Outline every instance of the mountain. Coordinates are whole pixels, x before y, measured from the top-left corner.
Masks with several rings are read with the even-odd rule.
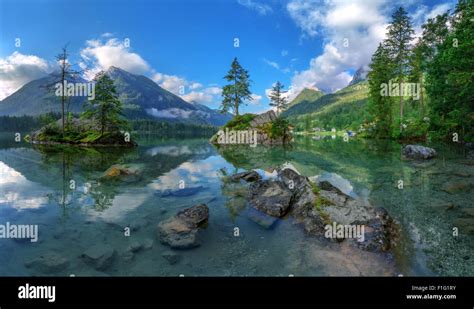
[[[324,93],[318,90],[310,89],[308,88],[304,88],[289,104],[288,106],[291,107],[302,102],[312,102],[316,100],[324,95]]]
[[[367,66],[362,66],[356,71],[349,85],[350,86],[362,81],[366,80],[369,69]]]
[[[283,112],[282,116],[288,118],[290,122],[301,128],[305,126],[306,119],[310,117],[312,127],[323,127],[330,128],[334,127],[338,129],[347,128],[357,129],[364,120],[366,116],[366,106],[368,98],[368,85],[367,81],[363,81],[350,85],[334,93],[325,95],[311,102],[303,102],[296,105]]]
[[[1,101],[0,102],[0,116],[6,115],[17,116],[30,115],[34,116],[51,112],[59,112],[61,109],[60,99],[55,94],[55,90],[54,85],[58,79],[55,73],[36,80],[34,80],[26,84],[17,91]],[[69,97],[68,103],[70,112],[79,112],[82,108],[82,104],[86,99],[86,97]],[[79,82],[87,82],[80,78],[75,78]]]
[[[201,104],[187,102],[178,96],[162,88],[150,79],[142,75],[133,74],[116,67],[110,67],[106,72],[114,81],[119,99],[123,102],[125,115],[130,119],[152,119],[199,124],[207,124],[221,126],[233,117],[229,114],[222,114]],[[53,111],[58,113],[61,107],[58,98],[54,95],[54,91],[48,92],[45,86],[55,81],[55,77],[51,75],[26,84],[16,92],[0,102],[0,115],[37,115]],[[69,111],[80,112],[87,97],[71,97]],[[86,82],[79,78],[79,82]]]

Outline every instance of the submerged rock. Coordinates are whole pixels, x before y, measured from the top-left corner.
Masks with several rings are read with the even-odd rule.
[[[236,182],[240,180],[241,179],[247,182],[252,182],[257,181],[261,179],[261,177],[257,172],[252,170],[253,171],[248,171],[235,174],[230,177],[230,180]]]
[[[143,172],[144,166],[143,164],[118,164],[112,166],[104,172],[101,178],[106,180],[117,179],[124,181],[130,182],[139,180],[141,177]]]
[[[444,184],[441,188],[441,190],[451,194],[455,194],[457,193],[470,191],[472,187],[472,184],[462,181],[458,181],[460,182],[449,182]]]
[[[162,255],[162,257],[168,261],[170,265],[173,265],[179,262],[181,258],[181,256],[174,252],[170,251],[165,251]]]
[[[181,211],[173,217],[159,223],[157,229],[157,233],[158,237],[162,243],[168,245],[172,248],[181,249],[187,249],[199,246],[198,235],[199,229],[203,224],[207,222],[209,215],[209,210],[206,204],[200,204]]]
[[[269,215],[277,217],[281,217],[285,215],[289,209],[292,193],[281,181],[269,180],[253,183],[249,189],[249,202],[251,206],[260,211]]]
[[[105,270],[111,266],[113,262],[115,255],[115,251],[109,244],[101,245],[98,244],[91,247],[84,252],[81,256],[85,263],[92,266],[97,270]]]
[[[30,268],[35,271],[40,272],[46,274],[56,273],[65,270],[69,265],[69,260],[58,254],[54,252],[45,252],[38,257],[27,261],[26,260],[25,267]]]
[[[270,216],[257,210],[253,208],[249,208],[246,214],[249,219],[266,229],[270,229],[278,220],[278,219],[272,216]]]
[[[403,148],[402,153],[405,158],[412,159],[429,159],[434,158],[437,154],[435,150],[431,148],[418,145],[408,145]]]

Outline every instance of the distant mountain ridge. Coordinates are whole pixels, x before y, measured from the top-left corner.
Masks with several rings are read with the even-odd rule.
[[[366,105],[368,100],[368,85],[367,81],[360,81],[355,84],[350,85],[334,93],[327,94],[311,102],[302,102],[290,108],[282,113],[282,116],[289,119],[291,123],[298,125],[303,126],[308,116],[314,124],[323,127],[328,126],[340,128],[347,127],[356,127],[365,120]]]
[[[206,124],[220,126],[224,124],[233,117],[229,114],[222,114],[201,104],[187,102],[180,97],[164,89],[147,77],[130,73],[117,67],[112,66],[106,72],[114,81],[119,98],[123,102],[125,115],[130,119],[152,119],[183,122],[197,124]],[[60,100],[54,95],[54,90],[49,92],[45,86],[55,82],[56,77],[50,75],[30,82],[0,102],[0,115],[12,115],[16,116],[29,115],[34,116],[50,112],[59,112],[61,107]],[[76,113],[82,111],[86,97],[70,97],[69,111]],[[86,82],[82,78],[79,82]]]
[[[367,75],[369,71],[369,68],[366,66],[362,66],[356,71],[351,81],[348,86],[350,86],[367,79]]]
[[[298,104],[302,102],[312,102],[316,100],[324,95],[324,93],[318,90],[308,88],[304,88],[289,104],[288,107],[291,107]]]

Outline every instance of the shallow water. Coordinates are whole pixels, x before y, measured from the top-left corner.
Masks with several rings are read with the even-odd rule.
[[[128,150],[112,149],[38,148],[22,143],[13,143],[13,134],[1,134],[0,139],[0,224],[38,224],[39,242],[0,238],[0,276],[48,275],[137,276],[351,276],[441,275],[474,276],[474,238],[472,234],[474,223],[474,166],[460,146],[432,145],[440,154],[436,159],[422,163],[401,160],[399,144],[352,139],[348,142],[338,139],[298,139],[291,148],[242,147],[217,150],[205,140],[162,140],[150,137],[139,139],[139,148]],[[290,164],[305,176],[334,173],[346,180],[355,194],[365,197],[375,206],[384,207],[400,225],[401,233],[393,258],[356,249],[345,242],[333,243],[305,235],[301,226],[295,225],[290,218],[281,219],[270,229],[265,229],[249,219],[242,189],[222,181],[222,169],[229,173],[251,169],[255,169],[265,177],[273,177],[275,168],[284,164]],[[201,236],[201,246],[188,250],[172,250],[181,258],[173,265],[161,255],[171,249],[157,241],[156,227],[159,222],[173,216],[178,210],[205,202],[211,211],[209,221]],[[95,244],[109,244],[116,252],[112,266],[102,271],[96,270],[84,263],[81,254]],[[57,252],[69,261],[68,267],[54,273],[43,273],[34,267],[26,268],[25,262],[46,252]],[[118,181],[105,180],[100,177],[112,165],[127,163],[142,168],[140,177]],[[151,249],[138,251],[131,257],[125,253],[131,242],[154,241]],[[185,196],[162,193],[177,189],[183,180],[186,188],[203,187]],[[124,227],[132,227],[130,236],[125,236]],[[403,180],[403,189],[398,188],[399,180]],[[453,227],[458,227],[458,234],[453,235]],[[446,190],[450,185],[458,191]]]

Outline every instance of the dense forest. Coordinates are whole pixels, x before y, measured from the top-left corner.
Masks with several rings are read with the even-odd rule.
[[[380,138],[413,139],[447,139],[457,141],[474,141],[474,135],[474,22],[474,2],[469,0],[460,0],[453,13],[448,12],[428,20],[422,27],[422,36],[415,40],[413,27],[407,12],[401,7],[392,16],[392,21],[388,28],[387,38],[379,45],[372,57],[371,70],[368,75],[369,87],[368,121],[364,124],[365,132],[368,136]]]
[[[0,116],[0,131],[5,132],[26,132],[36,130],[52,122],[61,118],[60,113],[49,113],[38,116]]]

